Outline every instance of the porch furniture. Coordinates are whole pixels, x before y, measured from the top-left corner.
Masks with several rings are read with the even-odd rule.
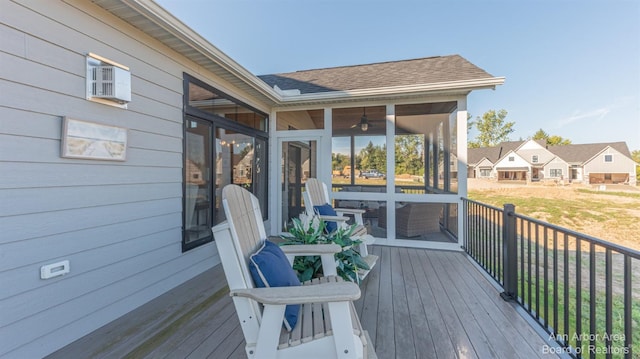
[[[443,205],[439,203],[408,203],[396,209],[396,234],[405,237],[412,237],[432,233],[436,233],[440,232],[440,216]],[[386,228],[386,211],[380,211],[378,226],[382,228]]]
[[[330,206],[331,202],[326,184],[315,178],[310,178],[306,181],[305,190],[303,194],[305,207],[308,215],[317,215],[326,222],[333,223],[337,226],[346,226],[349,218],[345,215],[353,215],[356,225],[355,229],[352,233],[352,237],[362,241],[358,249],[361,256],[371,269],[367,270],[360,270],[359,275],[360,279],[364,279],[369,272],[375,265],[378,259],[377,255],[369,254],[367,246],[374,242],[373,236],[369,234],[363,222],[363,215],[366,211],[361,209],[345,208],[331,208],[335,211],[336,215],[329,215],[318,213],[316,209],[320,206],[326,205]]]
[[[250,274],[249,264],[250,256],[265,244],[266,235],[257,198],[247,191],[235,185],[228,185],[223,189],[222,201],[227,220],[212,229],[230,291],[246,342],[245,350],[248,358],[298,358],[311,357],[334,358],[377,358],[366,331],[362,328],[352,302],[360,297],[359,287],[336,276],[334,253],[339,252],[341,248],[335,244],[319,245],[299,245],[282,247],[291,263],[294,255],[321,255],[324,273],[329,275],[298,286],[257,288]],[[282,327],[286,305],[300,305],[297,323],[291,332]]]

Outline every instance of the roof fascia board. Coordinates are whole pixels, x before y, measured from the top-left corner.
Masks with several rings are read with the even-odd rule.
[[[328,101],[335,100],[354,99],[368,97],[368,98],[380,96],[415,94],[427,94],[435,92],[450,91],[468,91],[482,89],[494,89],[498,85],[503,85],[505,77],[493,77],[491,78],[457,81],[443,82],[431,84],[425,84],[405,86],[399,86],[379,88],[345,91],[335,91],[319,93],[313,93],[290,96],[283,97],[282,103],[290,103],[310,101]]]
[[[457,92],[452,94],[432,93],[425,100],[424,94],[408,97],[406,95],[402,96],[393,97],[393,94],[387,94],[386,96],[377,98],[370,97],[344,99],[340,101],[336,100],[329,100],[309,102],[301,102],[280,104],[273,107],[273,111],[288,111],[305,110],[324,109],[328,107],[335,109],[341,108],[362,107],[364,106],[368,107],[392,105],[416,104],[416,96],[421,97],[419,101],[430,103],[457,101],[466,96],[469,92],[461,93]]]
[[[233,75],[238,77],[257,90],[263,93],[273,101],[278,102],[282,100],[282,96],[260,79],[221,51],[178,19],[154,2],[142,0],[122,0],[129,6],[140,14],[191,46]]]

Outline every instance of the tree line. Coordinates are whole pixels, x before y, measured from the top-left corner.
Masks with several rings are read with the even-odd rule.
[[[508,113],[504,108],[498,111],[494,110],[490,110],[484,113],[482,117],[477,117],[475,121],[468,121],[468,131],[474,127],[478,130],[478,134],[475,139],[468,141],[468,148],[493,147],[503,142],[509,141],[509,136],[514,130],[515,122],[506,122],[506,117]],[[528,138],[535,140],[545,140],[548,146],[563,145],[567,145],[572,143],[570,140],[557,135],[551,135],[540,128],[534,135]]]

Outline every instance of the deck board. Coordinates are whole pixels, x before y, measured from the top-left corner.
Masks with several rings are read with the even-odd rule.
[[[455,356],[465,358],[478,358],[478,356],[473,348],[471,341],[465,330],[463,325],[458,316],[456,307],[454,307],[455,302],[449,297],[450,294],[444,288],[453,283],[443,283],[437,276],[437,270],[426,251],[419,251],[418,261],[425,272],[427,281],[425,284],[429,286],[434,295],[437,308],[444,322],[444,326],[451,342]],[[442,255],[446,255],[445,251]]]
[[[397,358],[416,358],[414,338],[414,328],[415,323],[412,323],[412,318],[409,313],[408,298],[406,288],[405,277],[403,273],[402,259],[400,255],[400,249],[388,247],[384,249],[390,251],[392,274],[392,284],[393,302],[394,322],[395,352]]]
[[[376,336],[373,340],[377,355],[381,358],[391,358],[395,357],[394,318],[392,285],[391,270],[391,264],[390,251],[386,248],[382,248],[378,266],[380,271],[380,279],[378,283],[379,286],[378,311],[370,314],[377,316]],[[369,284],[365,279],[364,285]]]
[[[495,287],[463,253],[382,246],[371,246],[370,251],[381,258],[361,285],[362,295],[354,304],[363,326],[369,333],[379,358],[541,358],[544,341],[514,307],[512,303],[504,302]],[[54,353],[50,358],[128,357],[147,358],[245,358],[244,340],[231,298],[219,290],[225,286],[222,269],[218,266],[145,306]],[[159,323],[171,316],[182,318],[173,325]],[[163,308],[179,308],[183,313],[172,313]],[[151,322],[155,310],[158,323]],[[108,345],[118,338],[121,344]],[[144,326],[136,324],[136,320],[144,320]],[[142,327],[141,332],[130,331],[136,327]],[[189,311],[189,305],[202,309]]]
[[[426,330],[430,339],[431,348],[427,348],[427,354],[423,357],[452,358],[456,358],[454,347],[450,336],[447,331],[445,321],[442,314],[439,309],[435,295],[431,286],[422,284],[418,286],[418,291],[422,300],[422,304],[428,327]],[[409,261],[414,269],[415,278],[417,283],[428,283],[427,276],[434,271],[429,267],[424,267],[429,264],[421,260],[419,251],[408,250]],[[427,340],[427,335],[423,335],[426,342]]]

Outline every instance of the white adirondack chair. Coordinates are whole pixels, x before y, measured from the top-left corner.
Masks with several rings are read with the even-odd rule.
[[[358,249],[362,257],[369,267],[369,270],[360,270],[359,275],[360,279],[364,279],[369,272],[375,265],[379,257],[368,253],[368,246],[374,242],[374,238],[368,233],[366,228],[363,223],[363,216],[364,210],[348,208],[334,208],[338,216],[319,215],[314,210],[314,206],[326,204],[331,204],[331,202],[326,184],[315,178],[309,178],[306,182],[303,197],[307,215],[317,215],[324,221],[335,222],[340,226],[346,226],[349,217],[345,215],[353,215],[356,225],[354,230],[352,236],[362,241]]]
[[[336,276],[334,253],[341,251],[339,245],[294,245],[281,247],[288,256],[301,255],[321,255],[324,272],[332,275],[306,282],[301,286],[287,287],[255,288],[248,266],[249,256],[261,246],[266,237],[259,205],[257,198],[247,191],[235,185],[228,185],[223,190],[222,199],[227,221],[212,228],[226,277],[245,339],[247,357],[255,358],[377,358],[367,334],[362,328],[352,302],[360,297],[359,287]],[[286,304],[301,304],[298,322],[292,332],[287,332],[282,326]]]

